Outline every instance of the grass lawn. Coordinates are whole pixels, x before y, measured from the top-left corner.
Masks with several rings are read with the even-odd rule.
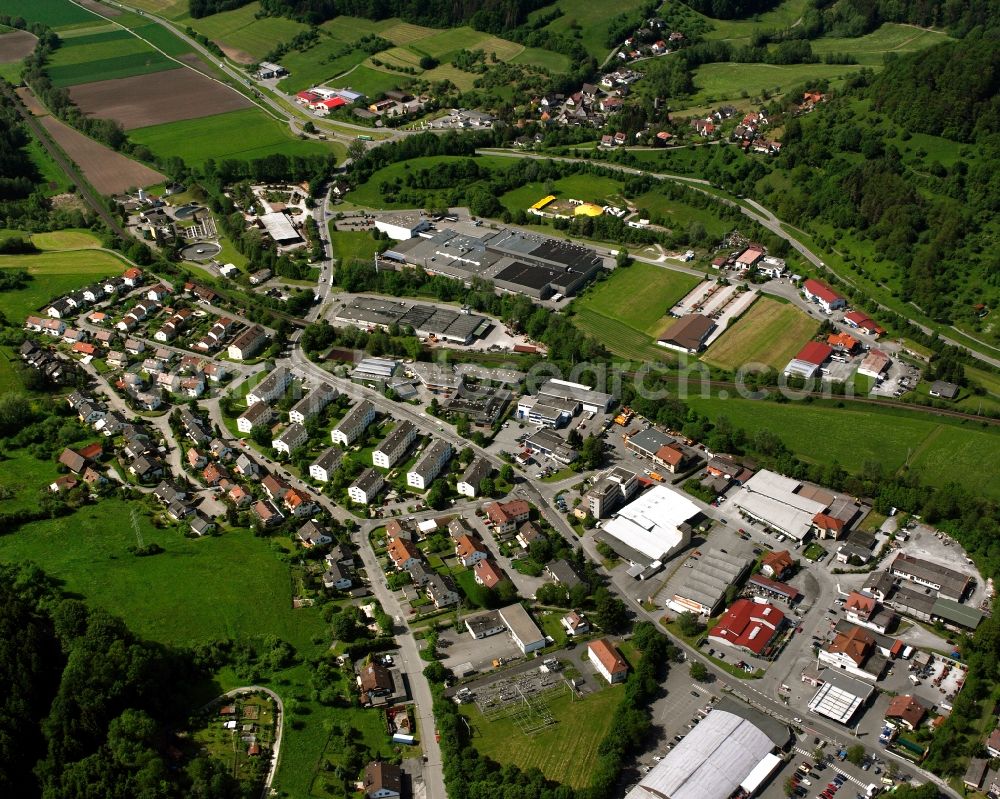
[[[485,608],[490,593],[488,589],[476,583],[473,569],[459,566],[457,571],[453,572],[452,576],[461,592],[471,604],[478,608]]]
[[[604,315],[588,307],[579,307],[572,318],[576,326],[600,342],[612,353],[630,361],[666,361],[675,359],[670,351],[653,344],[649,336],[630,327],[624,323]]]
[[[348,74],[329,81],[328,85],[337,88],[350,88],[371,97],[375,97],[385,92],[399,87],[409,81],[411,76],[399,73],[383,72],[365,65],[361,65],[354,69]]]
[[[344,48],[345,43],[331,37],[325,37],[315,46],[303,52],[294,50],[282,57],[281,63],[290,73],[288,77],[279,82],[279,89],[290,94],[324,82],[338,76],[364,61],[369,55],[361,49],[354,49],[344,55],[338,55]]]
[[[878,461],[890,470],[899,470],[909,460],[910,470],[917,470],[922,480],[931,485],[939,487],[960,479],[986,496],[1000,497],[1000,482],[987,471],[975,468],[977,463],[994,462],[1000,457],[1000,431],[988,430],[973,423],[954,424],[911,412],[874,408],[839,408],[795,401],[782,404],[749,400],[690,397],[686,402],[712,419],[725,415],[737,426],[752,432],[763,429],[772,431],[800,457],[815,462],[830,463],[835,461],[850,471],[859,471],[866,461]]]
[[[593,175],[572,175],[554,181],[555,195],[562,199],[577,199],[602,205],[611,200],[622,202],[621,192],[622,187],[620,182],[611,178]],[[538,201],[549,194],[543,183],[532,182],[511,190],[500,197],[501,203],[511,211],[519,209],[525,210]]]
[[[811,42],[813,52],[821,56],[828,53],[846,53],[851,55],[861,64],[871,66],[882,66],[885,53],[904,54],[921,50],[950,39],[945,33],[893,23],[885,23],[879,28],[864,36],[853,38],[821,38]]]
[[[555,74],[564,73],[568,71],[570,63],[568,56],[540,48],[528,47],[510,59],[510,63],[537,67],[548,70]]]
[[[330,222],[330,236],[332,248],[332,255],[339,263],[343,263],[354,260],[361,260],[370,261],[378,248],[378,243],[372,237],[370,233],[358,231],[335,231],[333,222]]]
[[[26,148],[30,158],[37,168],[48,195],[52,195],[65,192],[69,188],[70,182],[64,171],[54,160],[38,139],[32,136]],[[18,79],[11,81],[16,84]]]
[[[792,86],[813,80],[827,79],[832,81],[862,69],[861,65],[837,65],[815,64],[780,65],[735,63],[710,63],[697,68],[694,76],[695,94],[691,97],[690,105],[696,105],[740,97],[744,91],[751,95],[759,95],[764,89],[778,94]]]
[[[376,33],[396,43],[400,43],[386,33],[400,22],[395,18],[377,21],[370,20],[358,17],[344,16],[338,16],[321,24],[320,29],[343,42],[352,42],[361,37],[369,34]]]
[[[139,507],[138,520],[144,544],[157,543],[166,550],[160,555],[137,558],[126,549],[136,543],[129,510],[136,504],[108,498],[69,517],[23,525],[16,533],[0,538],[0,561],[34,561],[52,575],[65,581],[66,588],[122,617],[140,635],[167,644],[190,645],[239,636],[273,634],[308,652],[313,648],[310,638],[326,629],[318,608],[292,609],[288,566],[278,558],[269,542],[243,529],[201,539],[187,539],[174,529],[157,530]]]
[[[663,224],[674,230],[688,230],[693,222],[701,223],[709,235],[722,237],[730,228],[732,223],[723,220],[714,211],[712,207],[700,208],[674,200],[654,190],[633,199],[632,203],[638,208],[646,210],[662,220]]]
[[[22,361],[15,349],[8,346],[0,346],[0,389],[7,391],[15,391],[28,393],[28,389],[24,384],[22,377]],[[11,484],[5,481],[0,481],[2,485],[10,487]],[[2,473],[4,461],[0,461],[0,473]]]
[[[350,193],[350,202],[354,205],[370,208],[412,207],[405,203],[388,203],[383,199],[378,187],[383,181],[394,182],[397,178],[404,179],[407,172],[433,168],[442,164],[468,160],[464,157],[456,156],[429,156],[395,163],[376,171],[369,180]],[[512,159],[498,156],[476,156],[476,162],[491,169],[500,170],[510,168]],[[433,197],[438,190],[428,188],[426,197]],[[407,191],[420,191],[414,188]]]
[[[513,719],[486,720],[474,705],[462,705],[461,712],[468,720],[473,732],[472,743],[480,752],[502,764],[512,763],[523,770],[538,767],[546,777],[574,788],[582,788],[588,785],[598,756],[598,747],[610,727],[614,710],[622,699],[624,691],[622,686],[607,687],[576,700],[563,689],[553,694],[548,706],[557,722],[530,736],[525,735]]]
[[[811,542],[803,551],[803,557],[814,562],[821,558],[825,557],[828,553],[821,545],[815,542]]]
[[[1000,375],[978,368],[969,366],[965,366],[966,376],[972,381],[980,385],[990,394],[1000,397]]]
[[[256,59],[261,59],[279,43],[290,40],[298,33],[308,30],[308,26],[284,17],[270,16],[257,17],[260,7],[260,2],[254,2],[231,11],[225,11],[196,19],[185,16],[179,19],[178,23],[184,26],[188,25],[225,48],[241,50]]]
[[[582,294],[576,301],[578,305],[591,308],[599,313],[619,319],[635,329],[651,334],[662,326],[662,319],[669,309],[695,287],[699,281],[697,277],[643,262],[636,262],[629,266],[614,270],[608,278],[595,284]]]
[[[13,17],[21,17],[28,21],[43,23],[53,28],[97,21],[96,17],[82,8],[66,1],[49,0],[42,2],[35,0],[4,0],[2,7],[3,13]]]
[[[752,31],[761,28],[771,29],[788,27],[797,21],[807,8],[807,0],[785,0],[775,8],[767,12],[760,14],[749,20],[725,20],[707,19],[713,29],[706,34],[706,38],[713,39],[749,39]]]
[[[44,232],[31,234],[31,240],[39,249],[48,251],[98,248],[102,245],[100,241],[91,231],[79,229],[65,229],[56,231]]]
[[[30,255],[10,255],[0,256],[0,269],[24,269],[35,278],[22,289],[0,293],[0,309],[10,321],[19,324],[28,316],[36,312],[47,302],[58,295],[83,286],[95,279],[121,273],[128,265],[110,253],[77,250],[64,252],[46,252]]]
[[[33,457],[23,450],[13,450],[4,454],[4,458],[0,462],[0,485],[12,493],[2,500],[2,506],[5,511],[11,512],[36,507],[39,493],[59,476],[55,461],[42,461]],[[9,349],[5,348],[0,351],[0,385],[7,389],[15,388],[11,381],[18,379],[8,361],[6,356],[17,357]]]
[[[820,325],[793,305],[781,303],[766,297],[760,297],[742,317],[722,334],[706,351],[702,359],[708,364],[732,370],[750,363],[764,363],[777,370],[782,369],[788,362],[815,333]]]
[[[565,13],[546,26],[544,30],[563,33],[570,32],[576,25],[580,27],[581,42],[587,50],[600,63],[606,58],[610,51],[606,41],[611,20],[615,15],[637,9],[642,5],[641,0],[620,0],[609,6],[599,3],[581,3],[576,0],[557,0],[557,2],[529,14],[529,20],[550,12],[556,6]]]
[[[341,144],[302,140],[290,133],[286,125],[271,118],[255,107],[202,118],[167,123],[133,130],[128,134],[134,142],[146,145],[161,157],[178,156],[191,165],[199,165],[211,158],[235,158],[243,160],[253,160],[279,153],[290,157],[314,155],[333,152],[340,158],[345,153]]]

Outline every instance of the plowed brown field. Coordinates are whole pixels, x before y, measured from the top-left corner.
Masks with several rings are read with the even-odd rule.
[[[250,107],[252,103],[242,95],[226,86],[189,69],[180,68],[143,75],[81,84],[70,88],[71,99],[89,116],[116,120],[127,130],[170,122],[204,117]]]

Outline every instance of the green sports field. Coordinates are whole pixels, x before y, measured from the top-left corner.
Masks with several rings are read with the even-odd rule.
[[[63,252],[47,252],[31,255],[10,255],[0,256],[0,269],[24,269],[34,277],[25,288],[13,291],[0,292],[0,309],[11,322],[20,323],[29,315],[36,313],[46,303],[54,297],[85,285],[95,279],[121,273],[127,266],[124,262],[110,253],[75,250]]]
[[[818,330],[819,324],[794,306],[761,296],[741,318],[733,324],[707,349],[702,358],[706,363],[733,371],[749,363],[762,363],[780,371],[788,362]]]
[[[662,326],[667,311],[698,284],[699,278],[679,272],[642,262],[635,262],[631,266],[615,270],[609,278],[592,286],[576,301],[576,305],[592,309],[602,315],[621,320],[631,327],[649,335],[656,335]]]
[[[749,431],[770,430],[801,457],[814,462],[827,463],[836,462],[850,471],[860,470],[867,461],[877,461],[890,470],[900,469],[910,457],[910,468],[918,470],[923,481],[941,487],[951,481],[962,481],[973,490],[1000,499],[1000,482],[990,470],[981,468],[982,463],[996,463],[1000,457],[1000,430],[986,430],[974,423],[954,424],[914,412],[856,406],[838,408],[796,401],[781,404],[740,399],[688,398],[688,404],[713,419],[725,415],[737,426]]]
[[[624,691],[622,685],[604,688],[575,700],[566,690],[560,690],[547,703],[555,723],[532,735],[526,735],[515,721],[509,718],[492,721],[485,719],[475,705],[463,705],[460,710],[472,729],[472,743],[479,752],[502,764],[513,764],[524,770],[536,767],[549,779],[580,789],[589,785],[599,753],[599,746],[610,727],[615,709],[622,699]]]
[[[624,201],[621,182],[612,178],[595,175],[577,174],[554,180],[555,195],[561,199],[577,199],[602,205],[609,202],[621,205]],[[519,187],[506,193],[500,197],[501,203],[511,211],[528,209],[532,205],[549,194],[544,183],[532,182]]]
[[[157,125],[130,131],[130,139],[138,144],[143,144],[162,157],[178,156],[191,165],[200,165],[210,158],[259,159],[275,153],[289,156],[334,153],[340,158],[345,152],[340,144],[301,140],[291,134],[286,125],[274,120],[254,108],[206,117]]]

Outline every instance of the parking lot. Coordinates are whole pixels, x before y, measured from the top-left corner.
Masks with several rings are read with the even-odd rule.
[[[894,359],[883,380],[871,389],[870,395],[896,398],[913,389],[920,380],[920,369],[902,361]]]
[[[495,659],[513,660],[522,657],[522,653],[507,633],[503,632],[481,639],[475,639],[468,633],[463,624],[461,633],[453,629],[440,632],[438,646],[443,656],[442,662],[445,667],[454,670],[460,665],[471,663],[474,670],[482,672],[491,670]]]

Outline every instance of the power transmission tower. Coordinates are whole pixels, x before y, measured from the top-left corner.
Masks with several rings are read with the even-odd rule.
[[[136,509],[132,508],[130,513],[132,525],[137,541],[139,549],[144,549],[144,543],[140,527],[138,515]]]

